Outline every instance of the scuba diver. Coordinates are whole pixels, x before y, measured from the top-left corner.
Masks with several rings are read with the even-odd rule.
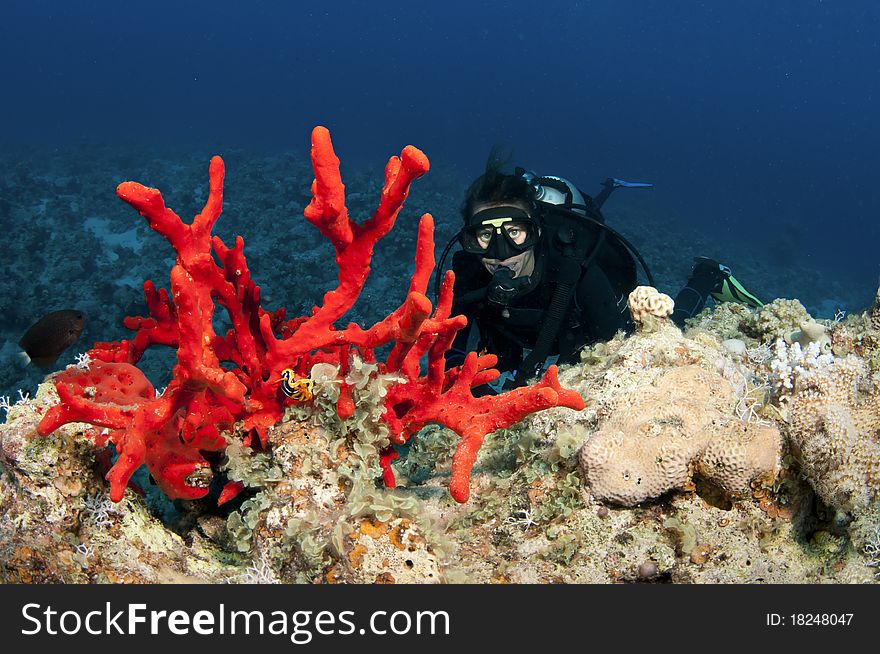
[[[653,185],[608,178],[594,199],[566,179],[554,176],[540,177],[519,167],[514,174],[502,174],[497,156],[492,155],[485,172],[469,186],[461,211],[465,224],[444,250],[435,282],[435,294],[445,258],[456,240],[461,246],[451,261],[455,276],[453,314],[466,314],[469,325],[459,332],[447,357],[447,366],[459,365],[468,351],[477,350],[496,354],[502,377],[484,392],[495,392],[523,385],[531,378],[542,373],[549,361],[575,363],[583,346],[612,338],[618,330],[631,331],[633,327],[627,307],[628,294],[638,285],[636,260],[641,265],[650,286],[655,283],[641,255],[623,236],[607,225],[599,209],[617,188],[641,188]],[[672,319],[678,326],[701,310],[710,295],[719,301],[735,301],[759,308],[763,304],[743,288],[724,264],[699,256],[686,286],[677,294]]]

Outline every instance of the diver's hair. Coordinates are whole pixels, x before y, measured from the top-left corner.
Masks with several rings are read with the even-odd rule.
[[[518,204],[523,204],[531,209],[536,207],[533,188],[524,177],[512,174],[505,174],[501,172],[507,161],[499,146],[495,145],[489,153],[484,173],[472,182],[466,193],[465,199],[460,209],[463,218],[466,224],[472,216],[474,205],[493,202],[514,202]]]

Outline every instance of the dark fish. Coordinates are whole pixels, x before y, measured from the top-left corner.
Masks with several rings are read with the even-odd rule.
[[[61,354],[79,339],[83,331],[86,318],[84,312],[76,310],[62,310],[49,313],[44,316],[28,329],[19,342],[20,347],[24,350],[23,358],[40,368],[47,368],[52,366]]]

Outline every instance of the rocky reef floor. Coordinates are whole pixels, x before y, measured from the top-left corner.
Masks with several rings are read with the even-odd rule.
[[[399,487],[391,491],[383,487],[377,453],[386,441],[380,424],[381,396],[368,382],[356,397],[358,411],[344,422],[334,411],[332,390],[317,383],[314,404],[292,408],[270,433],[270,450],[258,453],[240,445],[240,434],[229,433],[230,446],[216,468],[246,488],[237,499],[218,508],[215,493],[200,502],[164,503],[146,480],[117,503],[109,501],[104,475],[111,453],[94,445],[84,424],[70,424],[43,438],[34,434],[42,413],[57,400],[51,383],[43,383],[35,397],[9,404],[0,432],[0,581],[11,583],[684,583],[873,583],[880,569],[880,513],[878,509],[878,343],[871,310],[839,321],[820,321],[822,346],[797,341],[809,316],[796,301],[779,300],[756,312],[737,305],[721,305],[698,316],[683,333],[665,320],[650,321],[635,333],[583,350],[581,363],[561,370],[561,383],[584,394],[586,410],[551,409],[487,437],[474,469],[469,502],[460,505],[449,497],[448,484],[456,434],[437,427],[424,428],[394,465]],[[837,392],[843,379],[850,391]]]

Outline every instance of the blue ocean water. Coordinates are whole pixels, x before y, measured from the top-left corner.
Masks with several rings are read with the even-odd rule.
[[[166,286],[171,249],[112,194],[117,183],[130,178],[162,189],[168,202],[188,221],[204,199],[208,158],[221,153],[228,166],[226,206],[218,231],[226,238],[243,233],[255,276],[275,305],[306,311],[333,282],[328,250],[301,219],[311,177],[307,162],[310,129],[319,124],[329,126],[360,216],[370,215],[386,158],[411,142],[430,155],[433,171],[414,188],[406,220],[377,254],[377,273],[387,261],[411,261],[415,215],[432,210],[438,221],[438,249],[457,228],[457,208],[469,180],[480,173],[491,145],[501,142],[511,153],[511,164],[567,177],[591,193],[607,175],[655,183],[655,189],[617,194],[605,213],[643,252],[669,293],[685,280],[693,255],[706,254],[730,263],[738,278],[761,297],[799,297],[817,318],[861,310],[872,301],[880,270],[880,187],[876,180],[880,147],[880,5],[870,1],[676,2],[601,0],[593,2],[260,2],[62,2],[6,0],[0,9],[0,60],[4,92],[0,108],[0,220],[6,244],[1,304],[0,395],[34,386],[41,374],[11,364],[17,340],[30,323],[52,308],[83,307],[91,317],[79,351],[96,341],[123,337],[122,316],[143,310],[139,283],[147,276]],[[408,279],[404,269],[367,293],[362,319],[399,302]]]

